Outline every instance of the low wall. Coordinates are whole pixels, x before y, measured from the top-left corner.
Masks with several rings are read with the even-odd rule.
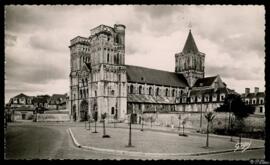
[[[52,121],[69,121],[70,119],[69,115],[67,114],[37,114],[37,122],[41,122]]]
[[[150,122],[147,120],[151,115],[154,116],[154,123],[152,124],[167,127],[178,127],[179,125],[179,113],[160,113],[156,114],[152,113],[145,113],[144,116],[146,122]],[[202,113],[202,117],[201,118],[201,113],[197,112],[186,112],[184,113],[180,113],[181,118],[180,123],[180,127],[181,125],[182,127],[181,122],[185,118],[187,122],[186,121],[185,127],[190,129],[199,130],[200,128],[200,117],[202,120],[202,129],[205,130],[207,126],[207,121],[204,116],[205,114],[206,113]],[[264,130],[265,126],[265,116],[251,115],[244,120],[245,124],[244,132],[245,131],[260,131]],[[210,127],[212,131],[215,128],[224,128],[228,127],[229,117],[229,113],[215,113],[215,117]]]

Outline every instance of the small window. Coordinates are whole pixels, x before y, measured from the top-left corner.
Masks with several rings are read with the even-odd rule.
[[[133,85],[131,85],[130,88],[130,92],[132,95],[133,91]]]
[[[260,113],[263,113],[263,107],[260,107]]]
[[[168,89],[166,87],[165,96],[168,96]]]
[[[175,94],[175,90],[173,88],[172,92],[172,96],[173,98]]]
[[[115,91],[113,90],[111,90],[111,95],[114,96]]]
[[[111,114],[113,115],[115,113],[114,108],[113,106],[111,109]]]
[[[263,100],[260,100],[260,104],[263,104]]]
[[[152,95],[152,87],[149,87],[149,95]]]
[[[142,94],[142,86],[139,86],[139,94]]]
[[[156,96],[160,95],[159,94],[159,88],[157,88],[156,91]]]

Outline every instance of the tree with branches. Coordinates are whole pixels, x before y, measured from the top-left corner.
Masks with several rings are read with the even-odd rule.
[[[255,112],[255,108],[249,105],[246,105],[242,100],[240,95],[233,94],[229,94],[225,99],[223,105],[216,109],[214,110],[217,112],[227,112],[232,113],[235,117],[234,124],[231,116],[230,114],[229,123],[229,128],[231,134],[233,132],[231,131],[237,131],[239,136],[239,143],[241,143],[241,137],[244,126],[244,119]],[[234,130],[233,130],[232,126],[234,125]]]
[[[206,147],[210,146],[209,145],[209,125],[213,120],[215,117],[214,113],[213,112],[209,112],[205,114],[205,117],[207,121],[207,133],[206,131],[207,135],[206,142]]]

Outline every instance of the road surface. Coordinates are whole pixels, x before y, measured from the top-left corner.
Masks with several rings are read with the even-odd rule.
[[[221,160],[241,160],[260,159],[264,159],[264,149],[260,149],[256,150],[241,152],[233,152],[220,154],[216,154],[197,156],[179,156],[175,157],[171,156],[165,157],[137,157],[125,155],[119,155],[99,152],[93,151],[85,150],[75,147],[67,130],[71,126],[67,125],[61,125],[57,126],[53,125],[38,125],[29,123],[24,125],[18,124],[20,125],[13,124],[7,128],[6,143],[6,159],[118,159],[160,159],[203,159],[210,160],[208,159]]]

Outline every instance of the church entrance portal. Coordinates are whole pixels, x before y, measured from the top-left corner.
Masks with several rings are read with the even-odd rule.
[[[73,105],[72,109],[72,113],[73,121],[76,121],[77,118],[76,113],[76,105]]]
[[[88,102],[85,100],[84,99],[81,103],[80,110],[80,121],[86,121],[87,120],[88,112]]]

